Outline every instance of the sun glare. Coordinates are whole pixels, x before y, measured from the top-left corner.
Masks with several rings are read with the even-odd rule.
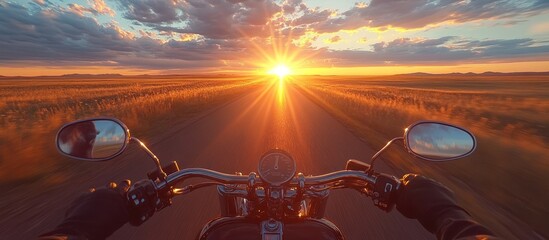
[[[270,74],[277,75],[280,77],[278,78],[283,78],[291,73],[290,69],[285,65],[284,64],[280,64],[270,70],[268,73]]]

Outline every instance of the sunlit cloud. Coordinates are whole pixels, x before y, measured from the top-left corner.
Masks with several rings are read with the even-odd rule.
[[[337,43],[341,41],[343,39],[339,36],[337,35],[335,36],[334,36],[325,40],[326,43],[331,44]]]
[[[92,0],[90,3],[90,7],[86,7],[75,3],[72,3],[68,5],[70,11],[79,15],[84,15],[85,13],[89,13],[95,15],[108,14],[106,15],[114,16],[115,14],[114,10],[107,6],[103,0]],[[45,2],[41,1],[43,2],[36,2],[41,5],[45,5]]]

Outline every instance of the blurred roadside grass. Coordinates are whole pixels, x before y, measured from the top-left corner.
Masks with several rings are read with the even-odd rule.
[[[60,157],[55,148],[54,141],[55,133],[61,125],[77,119],[100,116],[109,116],[118,118],[131,127],[132,135],[146,136],[156,131],[160,131],[213,107],[224,103],[245,93],[259,85],[253,77],[203,76],[198,77],[188,76],[148,77],[98,78],[91,79],[79,78],[38,78],[0,79],[0,188],[7,189],[17,185],[34,182],[46,176],[57,181],[63,181],[61,173],[61,179],[53,177],[68,163],[60,164]]]
[[[549,76],[500,76],[496,77],[444,76],[342,77],[323,77],[317,76],[293,81],[303,93],[346,125],[375,149],[379,149],[391,138],[402,135],[404,127],[419,120],[437,120],[457,124],[469,129],[476,135],[479,143],[476,153],[465,159],[442,163],[429,163],[416,159],[412,159],[396,147],[384,155],[386,161],[402,173],[413,172],[424,174],[445,183],[455,191],[459,199],[474,216],[502,237],[528,239],[536,236],[524,228],[524,223],[548,239],[549,231],[546,227],[549,212],[549,182],[546,178],[549,174],[549,97]],[[489,206],[478,202],[485,201]]]

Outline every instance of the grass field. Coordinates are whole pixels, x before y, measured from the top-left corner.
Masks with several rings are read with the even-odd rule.
[[[547,206],[549,183],[546,178],[549,172],[549,76],[420,76],[404,75],[390,77],[296,76],[288,79],[288,83],[298,87],[303,93],[338,119],[376,150],[380,148],[390,139],[401,134],[407,125],[422,119],[437,120],[457,124],[469,129],[477,136],[479,144],[476,152],[465,159],[442,163],[432,163],[410,158],[396,146],[383,155],[385,161],[401,173],[413,172],[425,174],[442,182],[455,191],[459,201],[480,221],[505,238],[531,238],[519,232],[525,229],[534,229],[537,234],[549,239],[549,231],[545,227],[549,210]],[[57,181],[65,181],[60,173],[70,165],[55,151],[54,134],[61,125],[76,119],[98,116],[116,116],[130,127],[132,135],[146,138],[207,110],[241,96],[263,84],[254,77],[218,76],[145,76],[141,77],[91,78],[36,78],[0,79],[0,190],[46,180],[46,184],[55,185]]]
[[[402,172],[418,172],[432,177],[452,187],[463,204],[481,221],[490,226],[502,236],[517,237],[516,229],[522,228],[516,222],[524,223],[544,237],[549,237],[549,231],[546,226],[549,209],[547,205],[549,201],[549,182],[546,178],[549,174],[549,76],[421,76],[403,75],[387,77],[295,77],[292,82],[298,85],[303,93],[323,107],[376,149],[381,148],[389,138],[400,136],[406,126],[416,121],[425,119],[442,121],[457,124],[469,129],[477,136],[479,144],[476,153],[466,159],[438,164],[424,162],[418,159],[411,159],[401,152],[393,150],[384,155],[387,161]],[[484,199],[492,206],[488,208],[477,203]]]
[[[51,175],[64,166],[58,166],[61,158],[55,149],[54,140],[55,133],[62,124],[81,118],[101,116],[116,116],[131,128],[134,135],[143,136],[166,128],[175,122],[183,121],[203,111],[223,103],[244,93],[257,86],[253,78],[245,77],[229,76],[167,76],[163,77],[146,76],[142,77],[90,78],[49,77],[35,78],[0,79],[0,186],[7,187],[24,182],[32,182],[45,175]]]

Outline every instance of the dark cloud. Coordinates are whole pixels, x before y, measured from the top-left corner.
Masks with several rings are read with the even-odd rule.
[[[304,25],[316,23],[323,22],[329,19],[329,18],[332,13],[332,11],[328,10],[323,10],[321,11],[317,9],[303,9],[303,15],[296,19],[292,21],[293,26],[294,25]]]
[[[380,42],[372,45],[373,50],[369,51],[348,50],[336,51],[327,51],[321,55],[322,57],[331,61],[322,61],[328,65],[345,66],[386,65],[437,65],[456,64],[498,62],[512,61],[521,58],[530,57],[538,59],[549,60],[549,45],[541,45],[532,39],[493,40],[477,41],[464,40],[456,37],[444,37],[436,39],[415,39],[406,38],[398,39],[388,42]]]
[[[119,7],[123,12],[124,17],[131,20],[135,20],[139,22],[146,23],[171,23],[183,20],[184,16],[182,10],[182,4],[177,0],[119,0]]]
[[[269,21],[277,13],[281,11],[281,7],[275,3],[269,0],[240,1],[210,0],[206,1],[200,0],[189,0],[182,2],[185,12],[186,19],[184,23],[186,27],[177,27],[162,25],[151,25],[155,30],[182,33],[190,33],[199,34],[207,38],[218,39],[230,39],[248,37],[264,37],[269,36],[270,32],[273,27]]]
[[[207,38],[218,39],[227,39],[260,37],[264,38],[277,33],[287,31],[289,27],[306,30],[310,24],[326,22],[332,14],[331,10],[310,9],[300,0],[288,0],[280,3],[270,0],[134,0],[120,0],[119,7],[124,17],[134,21],[136,25],[143,25],[155,30],[169,34],[174,33],[199,34]],[[298,16],[297,18],[283,18],[284,14]]]
[[[0,60],[47,59],[86,60],[100,60],[106,57],[114,57],[116,52],[128,52],[132,50],[126,43],[128,33],[116,28],[100,25],[92,18],[83,16],[67,11],[43,10],[31,13],[25,8],[19,5],[8,3],[0,6]]]
[[[302,0],[287,0],[283,2],[282,7],[284,13],[287,14],[292,14],[296,12],[297,11],[302,11],[307,8],[305,4],[304,4]]]
[[[251,1],[245,0],[121,0],[119,4],[125,18],[136,21],[158,31],[170,33],[182,33],[199,34],[207,38],[218,39],[224,39],[246,37],[267,37],[273,27],[269,21],[272,19],[275,14],[282,11],[282,7],[270,0],[255,0]]]
[[[344,29],[355,29],[366,26],[370,27],[385,28],[390,26],[395,27],[400,27],[408,29],[419,28],[447,21],[457,22],[461,23],[486,19],[502,19],[520,16],[525,16],[544,13],[549,9],[549,1],[545,0],[522,0],[518,1],[498,0],[474,0],[470,1],[464,0],[459,1],[451,0],[372,0],[369,5],[358,5],[351,9],[343,13],[340,17],[328,19],[327,21],[316,23],[311,27],[320,32],[334,32]]]
[[[181,41],[172,40],[165,42],[146,36],[136,37],[114,24],[101,25],[95,19],[77,14],[67,10],[42,10],[31,13],[28,8],[15,4],[0,4],[0,63],[19,63],[23,61],[41,61],[50,63],[56,61],[61,61],[65,64],[88,62],[96,64],[118,64],[148,63],[158,68],[158,64],[151,64],[156,59],[160,59],[164,63],[169,59],[173,59],[174,63],[165,66],[172,66],[176,63],[179,68],[210,65],[217,66],[220,59],[236,59],[236,56],[246,56],[242,54],[244,46],[240,41],[219,40]]]

